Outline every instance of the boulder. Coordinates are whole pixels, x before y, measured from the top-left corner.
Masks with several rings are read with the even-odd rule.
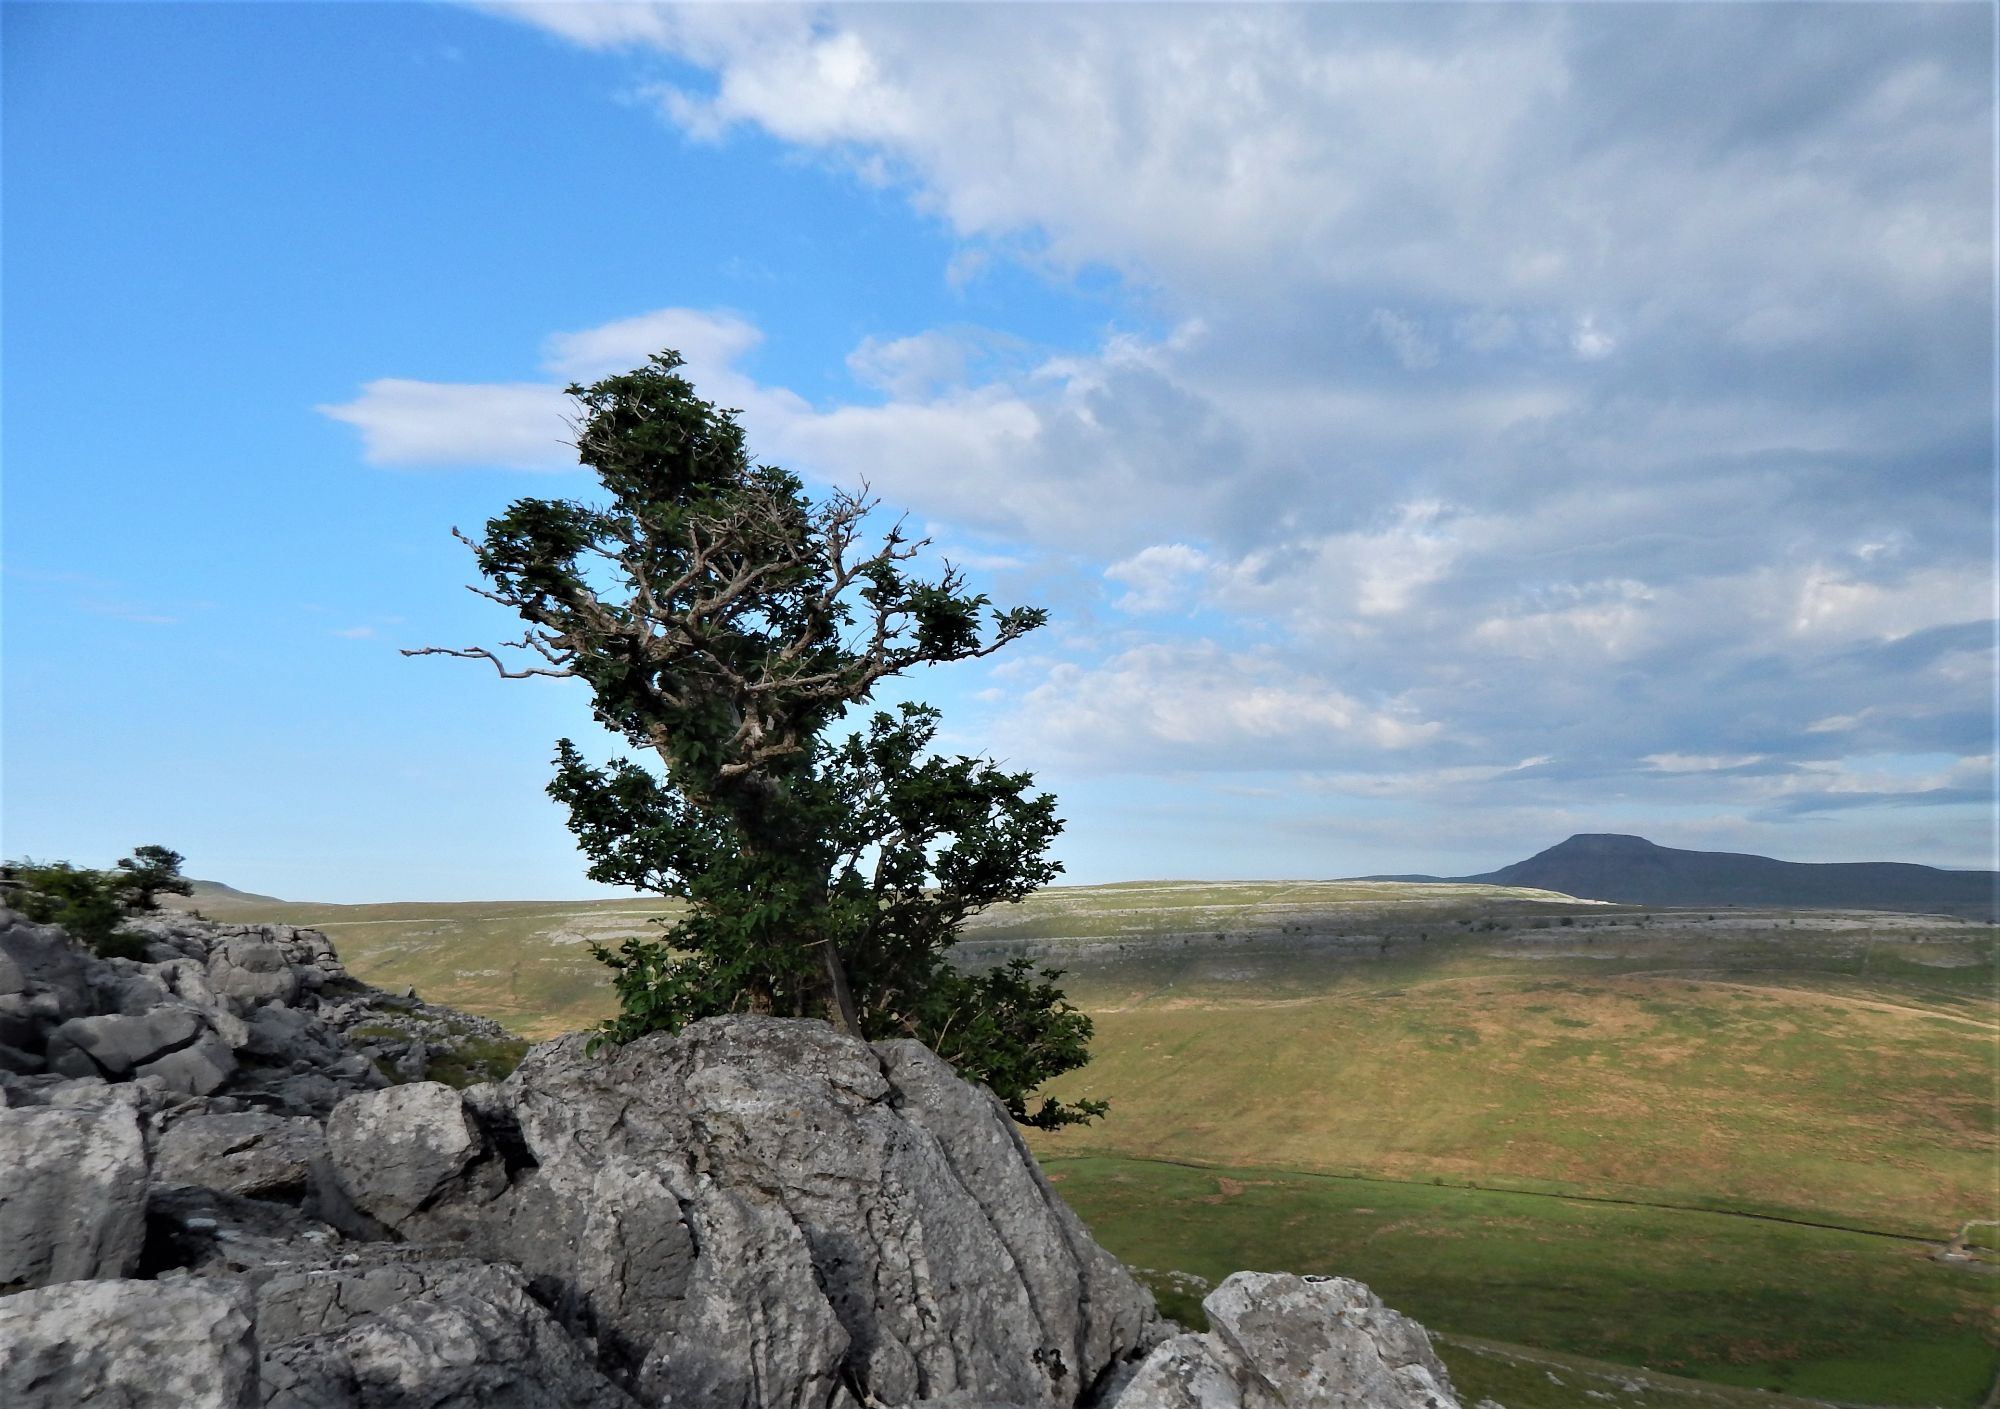
[[[1388,1309],[1368,1287],[1349,1279],[1240,1271],[1226,1280],[1203,1301],[1212,1329],[1205,1335],[1181,1335],[1160,1345],[1148,1356],[1116,1401],[1116,1409],[1460,1409],[1446,1371],[1420,1324]]]
[[[95,961],[78,948],[59,927],[35,924],[12,910],[0,909],[0,994],[16,993],[46,997],[45,1014],[56,1021],[92,1012],[90,973]]]
[[[258,1330],[264,1349],[262,1372],[264,1409],[540,1409],[637,1409],[632,1399],[599,1373],[584,1350],[531,1298],[519,1271],[473,1260],[322,1267],[285,1273],[266,1281],[258,1296]]]
[[[177,1005],[158,1007],[140,1014],[116,1013],[70,1019],[57,1027],[48,1040],[48,1062],[51,1069],[72,1076],[104,1075],[115,1078],[128,1077],[143,1064],[194,1042],[204,1027],[193,1009]]]
[[[0,1403],[14,1409],[251,1409],[259,1403],[256,1353],[247,1299],[232,1285],[186,1279],[172,1282],[115,1280],[68,1283],[0,1298]]]
[[[216,1033],[204,1030],[196,1041],[134,1068],[132,1075],[136,1081],[153,1078],[163,1083],[166,1090],[189,1095],[206,1096],[222,1088],[236,1071],[237,1063],[228,1043]]]
[[[390,1228],[400,1230],[422,1212],[454,1200],[487,1201],[505,1189],[506,1175],[457,1091],[443,1083],[421,1082],[348,1097],[334,1111],[325,1129],[329,1157],[343,1191],[355,1207]]]
[[[144,1241],[147,1167],[145,1146],[136,1110],[127,1102],[103,1100],[93,1105],[0,1107],[0,1280],[0,1295],[80,1279],[126,1277],[137,1267]]]
[[[303,1198],[314,1161],[326,1151],[326,1141],[320,1122],[310,1118],[251,1112],[189,1115],[170,1126],[161,1137],[152,1177],[155,1184],[200,1186],[246,1196],[287,1199]]]
[[[467,1234],[470,1245],[519,1263],[557,1290],[559,1310],[590,1335],[642,1401],[728,1406],[823,1406],[848,1393],[883,1405],[964,1396],[1043,1409],[1066,1409],[1161,1335],[1149,1293],[1095,1243],[1042,1177],[1001,1105],[915,1043],[864,1044],[817,1022],[748,1017],[713,1019],[591,1055],[580,1035],[538,1047],[499,1089],[505,1114],[481,1100],[502,1149],[515,1144],[516,1183]]]
[[[302,983],[282,945],[271,940],[243,938],[227,940],[210,952],[208,963],[210,982],[217,993],[244,1001],[247,1007],[269,1001],[289,1004],[299,995]]]

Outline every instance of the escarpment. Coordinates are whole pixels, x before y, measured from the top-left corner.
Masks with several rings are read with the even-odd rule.
[[[863,1043],[811,1021],[735,1016],[593,1052],[580,1035],[537,1046],[506,1078],[461,1088],[416,1078],[434,1061],[456,1073],[503,1036],[490,1023],[356,984],[316,931],[150,917],[145,960],[94,959],[57,931],[0,913],[0,1399],[13,1409],[79,1404],[291,1409],[709,1409],[842,1409],[923,1404],[1051,1409],[1309,1406],[1456,1407],[1424,1332],[1348,1281],[1238,1275],[1211,1296],[1208,1335],[1176,1334],[1132,1275],[1097,1244],[1044,1179],[1000,1103],[914,1042]]]

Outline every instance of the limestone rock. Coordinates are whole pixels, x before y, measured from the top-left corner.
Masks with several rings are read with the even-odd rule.
[[[349,1097],[334,1110],[326,1131],[329,1156],[342,1188],[357,1208],[393,1229],[400,1229],[421,1212],[457,1194],[481,1203],[501,1192],[506,1178],[497,1161],[488,1159],[488,1145],[456,1089],[437,1082],[420,1082]]]
[[[1460,1409],[1446,1372],[1421,1325],[1387,1308],[1368,1287],[1348,1279],[1240,1272],[1223,1281],[1202,1303],[1212,1326],[1208,1335],[1181,1335],[1153,1350],[1116,1402],[1116,1409]]]
[[[192,1044],[171,1051],[134,1069],[134,1080],[154,1079],[161,1082],[166,1090],[196,1096],[204,1096],[220,1090],[236,1071],[237,1063],[228,1043],[214,1032],[204,1031]]]
[[[463,1260],[307,1269],[272,1278],[259,1293],[258,1328],[265,1348],[262,1372],[265,1409],[539,1409],[634,1409],[634,1402],[596,1370],[585,1353],[529,1295],[519,1271]]]
[[[268,940],[245,938],[227,940],[210,953],[208,963],[210,983],[218,994],[245,1001],[246,1007],[269,1001],[288,1004],[300,993],[301,979],[294,971],[284,946]]]
[[[188,1270],[206,1277],[250,1276],[253,1280],[271,1275],[277,1269],[322,1263],[342,1246],[337,1231],[291,1205],[234,1195],[206,1187],[156,1184],[149,1192],[147,1208],[146,1264]]]
[[[723,1406],[824,1406],[845,1390],[887,1405],[963,1396],[1042,1409],[1068,1409],[1118,1363],[1144,1351],[1160,1333],[1149,1295],[1096,1244],[1042,1178],[1000,1104],[915,1043],[866,1044],[815,1022],[733,1016],[586,1056],[580,1035],[538,1047],[500,1089],[519,1131],[494,1133],[496,1144],[519,1141],[521,1173],[508,1196],[488,1207],[485,1248],[563,1289],[563,1310],[619,1361],[641,1400]]]
[[[225,1285],[187,1280],[171,1282],[111,1280],[68,1283],[0,1298],[0,1403],[19,1409],[255,1409],[258,1393],[252,1322],[243,1296]]]
[[[144,1242],[147,1169],[145,1146],[136,1112],[130,1104],[107,1100],[95,1106],[33,1106],[0,1108],[0,1271],[0,1295],[79,1279],[125,1277],[136,1268]]]
[[[48,1058],[51,1069],[73,1076],[103,1075],[114,1078],[131,1076],[139,1066],[194,1042],[204,1028],[195,1011],[182,1006],[162,1007],[140,1014],[115,1013],[71,1019],[55,1029],[48,1042]]]
[[[14,911],[0,909],[0,994],[14,994],[43,999],[43,1015],[56,1021],[92,1012],[92,994],[89,974],[95,961],[74,945],[60,927],[35,924]]]
[[[326,1151],[326,1141],[320,1122],[307,1117],[289,1118],[265,1113],[251,1113],[203,1114],[182,1118],[169,1127],[160,1140],[153,1175],[154,1183],[200,1186],[253,1197],[295,1199],[304,1196],[314,1161]]]

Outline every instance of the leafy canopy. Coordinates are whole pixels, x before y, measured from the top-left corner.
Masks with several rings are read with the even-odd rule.
[[[193,885],[179,873],[183,856],[161,845],[135,847],[133,855],[118,861],[115,870],[103,871],[80,868],[66,862],[9,861],[0,866],[0,900],[35,922],[58,924],[103,957],[142,958],[145,946],[142,937],[118,932],[127,915],[157,910],[159,894],[191,895]]]
[[[816,505],[790,472],[750,462],[735,414],[698,398],[671,350],[633,371],[569,390],[581,409],[577,447],[608,495],[602,504],[522,498],[468,543],[489,586],[472,590],[515,611],[528,625],[509,658],[482,647],[412,651],[486,659],[505,677],[557,676],[585,682],[596,719],[658,765],[620,758],[595,766],[567,739],[559,741],[551,795],[566,805],[595,880],[684,898],[685,915],[661,936],[595,952],[612,967],[622,1011],[605,1030],[616,1041],[734,1010],[823,1017],[859,1036],[914,1036],[996,1091],[1020,1121],[1051,1127],[1101,1114],[1101,1102],[1029,1101],[1043,1081],[1086,1062],[1091,1025],[1053,986],[1059,973],[1020,962],[981,975],[958,972],[946,957],[963,919],[987,905],[1017,901],[1061,870],[1045,853],[1061,828],[1052,797],[1031,794],[1032,777],[970,758],[933,755],[939,713],[920,704],[849,720],[880,680],[922,666],[985,656],[1047,621],[1040,608],[996,609],[950,565],[928,580],[908,566],[927,545],[896,526],[865,542],[872,499],[842,492]]]

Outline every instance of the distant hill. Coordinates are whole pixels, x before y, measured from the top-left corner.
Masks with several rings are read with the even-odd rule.
[[[207,880],[191,879],[192,894],[187,897],[162,897],[164,903],[177,908],[195,908],[204,902],[224,901],[263,904],[284,904],[279,898],[257,893],[245,892],[222,883]]]
[[[1906,863],[1798,863],[1745,854],[1673,849],[1627,834],[1578,834],[1528,859],[1482,875],[1448,878],[1406,876],[1368,878],[1482,883],[1548,889],[1583,898],[1630,904],[1680,906],[1741,906],[1828,909],[1861,909],[1940,914],[1994,921],[2000,872],[1954,871]]]

